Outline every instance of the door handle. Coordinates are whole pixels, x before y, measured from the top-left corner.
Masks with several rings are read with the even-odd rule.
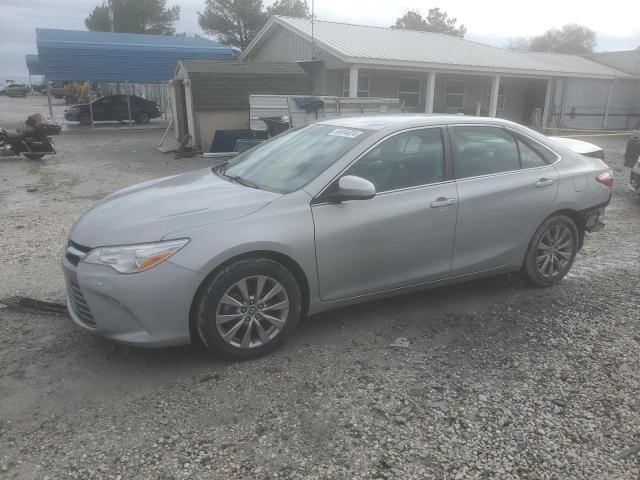
[[[548,186],[553,184],[555,180],[551,179],[543,178],[541,179],[535,183],[535,187],[539,188]]]
[[[437,208],[450,206],[455,204],[457,199],[451,198],[440,197],[430,203],[430,208]]]

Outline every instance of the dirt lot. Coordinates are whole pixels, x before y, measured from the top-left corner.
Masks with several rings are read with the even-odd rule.
[[[530,289],[513,277],[504,276],[339,310],[303,320],[287,345],[267,358],[240,364],[220,363],[193,347],[147,350],[125,347],[89,335],[61,317],[0,310],[0,479],[146,479],[307,478],[330,479],[381,478],[524,478],[639,479],[640,473],[640,200],[627,190],[628,170],[622,167],[624,140],[614,136],[586,139],[603,145],[617,181],[606,230],[589,236],[570,276],[553,289]],[[144,180],[204,166],[199,160],[175,160],[156,151],[159,131],[124,131],[61,135],[57,140],[58,155],[41,161],[0,159],[0,297],[19,294],[62,302],[64,293],[58,258],[72,222],[96,200],[115,189]],[[21,99],[0,98],[0,124],[11,121]],[[387,346],[398,335],[410,339],[409,349],[395,350]]]

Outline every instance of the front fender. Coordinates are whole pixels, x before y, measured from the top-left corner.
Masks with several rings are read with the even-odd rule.
[[[171,262],[206,276],[230,259],[260,251],[272,252],[288,257],[300,267],[307,279],[311,299],[318,297],[318,289],[313,220],[309,204],[310,198],[306,192],[299,191],[280,198],[258,211],[237,219],[175,232],[164,237],[167,240],[175,238],[191,238],[190,243],[170,258]]]

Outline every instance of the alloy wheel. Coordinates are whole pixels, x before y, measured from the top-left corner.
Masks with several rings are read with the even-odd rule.
[[[571,261],[573,253],[574,245],[573,237],[570,229],[565,225],[551,225],[540,238],[537,246],[536,257],[536,267],[541,275],[548,278],[553,277],[566,272],[568,266]]]
[[[269,342],[278,335],[286,323],[289,311],[290,303],[286,290],[278,281],[262,274],[241,279],[228,288],[219,301],[216,311],[216,327],[223,340],[234,347],[246,349],[259,347]]]

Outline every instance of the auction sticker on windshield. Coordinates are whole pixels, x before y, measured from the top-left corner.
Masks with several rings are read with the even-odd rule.
[[[357,130],[351,129],[346,129],[342,128],[340,129],[336,129],[327,134],[329,136],[334,136],[350,138],[355,138],[362,134],[363,132]]]

